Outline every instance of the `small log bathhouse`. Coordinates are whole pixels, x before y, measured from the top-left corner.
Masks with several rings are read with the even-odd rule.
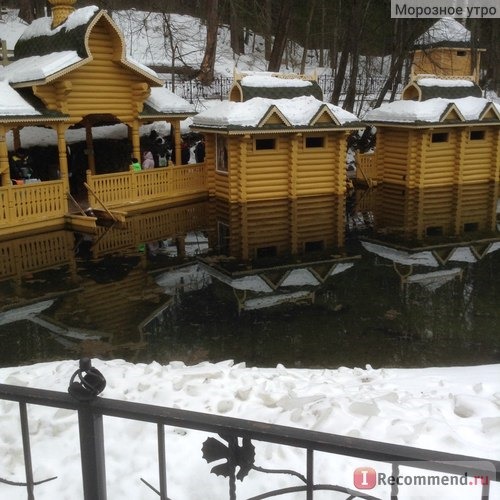
[[[392,233],[408,238],[420,240],[430,236],[460,236],[466,233],[491,232],[495,230],[497,201],[499,196],[500,166],[500,106],[483,96],[477,82],[478,66],[471,54],[470,34],[458,21],[447,19],[439,21],[417,40],[410,82],[403,91],[402,100],[384,105],[368,112],[364,118],[366,122],[377,127],[377,144],[375,156],[377,182],[383,182],[378,190],[379,200],[376,210],[377,226],[386,228]]]
[[[261,201],[302,199],[306,197],[330,197],[335,200],[336,205],[334,226],[337,234],[335,244],[343,245],[344,197],[346,190],[346,138],[349,133],[362,126],[356,116],[336,106],[322,101],[322,93],[315,79],[306,76],[266,73],[236,73],[229,100],[200,113],[193,118],[192,128],[206,137],[207,181],[210,195],[230,203],[244,204]],[[275,213],[273,207],[260,204],[271,216]],[[267,230],[274,232],[270,223]]]

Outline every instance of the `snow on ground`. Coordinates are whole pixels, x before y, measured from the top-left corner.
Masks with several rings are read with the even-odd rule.
[[[176,361],[164,366],[154,362],[147,364],[133,364],[120,360],[106,361],[94,360],[93,364],[106,376],[107,384],[103,397],[148,403],[315,430],[485,458],[499,459],[500,450],[500,365],[467,367],[414,369],[339,368],[335,370],[317,369],[288,369],[280,365],[274,369],[250,368],[227,361],[214,364],[206,362],[190,367]],[[71,411],[28,406],[35,481],[57,475],[58,479],[35,487],[37,500],[75,500],[83,497],[76,480],[80,478],[78,434],[76,415]],[[106,417],[104,421],[108,499],[136,500],[156,498],[155,494],[140,481],[141,477],[157,488],[156,429],[154,425]],[[208,465],[202,457],[201,448],[208,434],[179,428],[166,428],[168,494],[171,499],[219,500],[227,497],[228,481],[209,472],[214,463]],[[0,383],[66,391],[71,375],[78,366],[77,361],[66,361],[0,369]],[[19,412],[16,404],[0,401],[0,477],[13,481],[24,481],[24,472],[18,420]],[[353,471],[358,467],[372,466],[378,472],[390,472],[388,465],[318,453],[315,457],[315,480],[319,483],[340,484],[353,489]],[[287,468],[305,473],[305,455],[303,450],[256,442],[256,465],[271,468]],[[445,499],[480,498],[479,486],[445,486],[400,487],[400,499],[435,498]],[[297,478],[280,474],[268,475],[252,470],[242,482],[237,481],[238,498],[245,498],[275,488],[301,484]],[[0,498],[26,499],[24,489],[0,484]],[[388,497],[388,486],[378,486],[364,493]],[[329,492],[316,494],[314,498],[340,498]],[[500,489],[493,483],[491,498],[499,498]],[[302,493],[285,498],[304,498]],[[411,474],[414,470],[406,468],[401,473]]]

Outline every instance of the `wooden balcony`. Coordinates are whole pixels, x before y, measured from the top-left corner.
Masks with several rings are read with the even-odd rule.
[[[207,198],[208,193],[205,163],[151,169],[135,172],[131,171],[97,175],[87,172],[88,197],[89,207],[99,209],[133,212],[146,211],[180,203]],[[68,200],[63,181],[58,180],[19,185],[0,186],[0,237],[35,231],[65,227],[66,219],[69,214]],[[74,216],[86,219],[80,215]]]

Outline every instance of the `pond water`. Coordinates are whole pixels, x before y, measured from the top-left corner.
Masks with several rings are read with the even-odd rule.
[[[495,234],[460,242],[439,240],[439,244],[411,248],[375,241],[368,212],[349,220],[346,242],[339,250],[338,245],[343,238],[344,222],[334,215],[339,202],[331,199],[332,209],[322,201],[297,207],[290,203],[250,207],[228,207],[208,201],[130,217],[124,224],[98,228],[94,235],[62,230],[0,242],[0,340],[0,367],[79,357],[121,358],[134,362],[182,360],[187,363],[233,359],[254,366],[323,367],[332,369],[340,366],[415,367],[500,363],[500,279],[500,238]]]

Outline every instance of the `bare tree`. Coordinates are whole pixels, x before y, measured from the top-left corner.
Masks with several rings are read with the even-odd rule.
[[[310,0],[310,8],[308,17],[306,25],[306,29],[303,49],[301,62],[300,73],[305,74],[305,69],[307,54],[309,46],[309,40],[311,28],[311,24],[315,8],[315,0]]]
[[[234,53],[238,55],[244,54],[245,44],[245,39],[243,27],[241,22],[241,18],[240,5],[238,0],[229,0],[229,7],[230,31],[231,47]]]
[[[34,19],[46,16],[45,15],[46,1],[44,0],[18,0],[19,12],[19,17],[28,23],[31,23]]]
[[[283,55],[288,37],[291,19],[291,12],[292,2],[289,0],[281,0],[279,12],[275,27],[276,25],[273,47],[269,58],[268,71],[279,71],[281,66]]]

